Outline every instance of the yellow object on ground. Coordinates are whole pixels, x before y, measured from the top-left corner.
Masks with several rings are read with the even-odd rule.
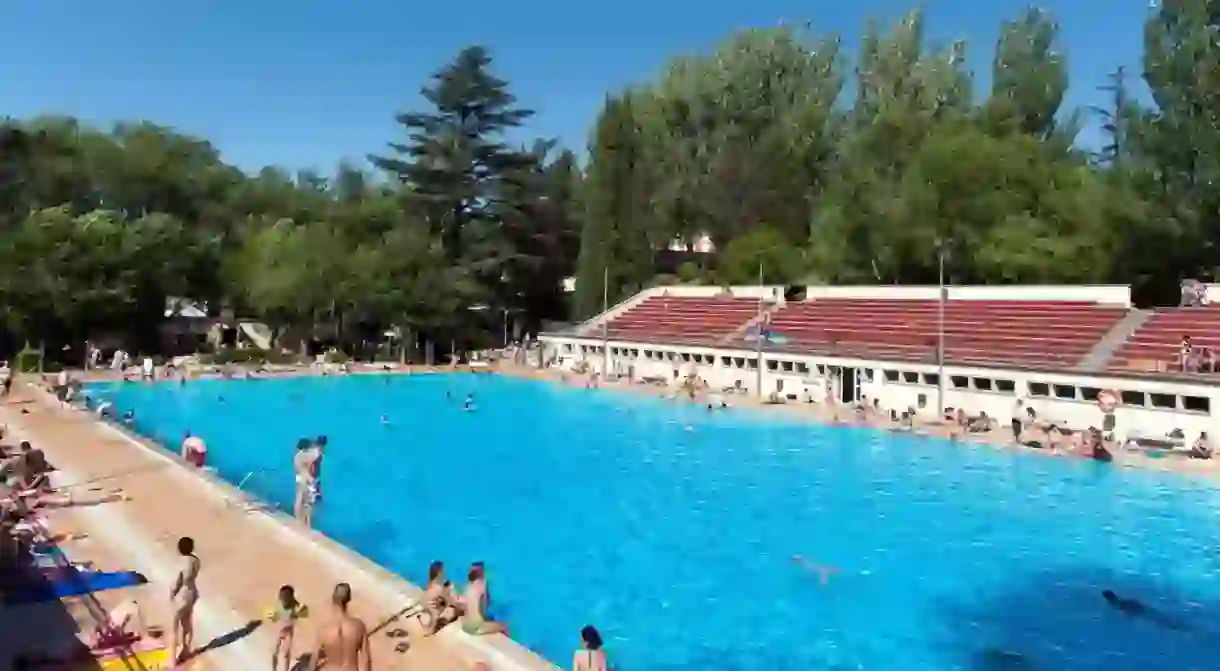
[[[150,671],[165,671],[171,668],[169,651],[164,648],[148,651],[120,657],[112,657],[98,660],[98,664],[89,664],[78,667],[80,671],[96,671],[100,667],[100,671],[129,671],[133,669],[138,669]]]
[[[45,662],[37,663],[29,667],[41,671],[131,671],[136,668],[142,671],[166,671],[172,668],[168,649],[163,646],[152,649],[148,649],[130,654],[114,653],[54,662]]]

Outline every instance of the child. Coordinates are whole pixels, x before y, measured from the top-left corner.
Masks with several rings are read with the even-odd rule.
[[[285,671],[292,669],[292,651],[296,621],[308,616],[308,608],[297,601],[293,586],[285,585],[279,589],[277,605],[268,611],[265,620],[278,625],[278,633],[276,645],[273,655],[273,671],[279,670],[279,660],[283,659]]]

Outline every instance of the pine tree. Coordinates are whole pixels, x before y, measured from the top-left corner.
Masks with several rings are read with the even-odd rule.
[[[495,227],[493,212],[503,192],[502,183],[504,172],[520,165],[524,159],[505,145],[505,133],[521,125],[534,112],[518,107],[516,99],[508,90],[508,82],[490,73],[492,60],[485,48],[474,46],[462,50],[452,62],[433,75],[431,84],[421,92],[434,109],[400,114],[395,118],[407,133],[408,143],[390,143],[391,156],[369,156],[373,164],[395,176],[408,187],[434,234],[439,236],[450,260],[474,265],[481,275],[495,277],[488,249]]]

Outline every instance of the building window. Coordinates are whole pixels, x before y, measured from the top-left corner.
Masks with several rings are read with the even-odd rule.
[[[1127,406],[1142,407],[1146,406],[1146,401],[1144,392],[1136,391],[1122,391],[1121,394],[1122,403]]]
[[[1182,406],[1184,410],[1195,412],[1210,413],[1210,399],[1206,397],[1182,396]]]
[[[768,370],[773,371],[778,370],[778,362],[774,360],[767,360],[766,362]]]
[[[886,381],[895,382],[899,381],[899,372],[894,370],[885,370],[884,373]]]
[[[807,364],[799,361],[796,365],[796,369],[798,373],[806,374],[809,372],[809,368]]]
[[[794,368],[793,362],[789,361],[782,361],[782,370],[786,372],[792,372]]]
[[[924,384],[931,386],[939,386],[939,375],[934,373],[923,374],[923,380]]]
[[[1013,380],[997,379],[995,382],[995,389],[1000,392],[1009,393],[1015,392],[1015,383]]]
[[[1029,395],[1035,397],[1046,397],[1050,395],[1050,389],[1048,383],[1036,382],[1031,382],[1028,386]]]
[[[950,377],[951,386],[956,389],[964,389],[969,387],[969,378],[966,376],[955,375]]]
[[[904,382],[914,384],[918,383],[919,379],[919,374],[915,372],[905,371],[902,374],[902,378]]]
[[[1152,407],[1164,409],[1176,409],[1177,405],[1176,401],[1177,397],[1171,394],[1149,393],[1149,399]]]
[[[973,380],[975,389],[979,391],[992,391],[993,386],[992,384],[992,380],[988,378],[974,378]]]
[[[1063,385],[1057,384],[1053,386],[1055,395],[1057,398],[1064,399],[1071,399],[1073,400],[1077,398],[1077,388],[1071,385]]]

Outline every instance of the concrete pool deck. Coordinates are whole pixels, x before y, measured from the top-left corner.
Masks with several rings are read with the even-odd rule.
[[[98,594],[92,605],[83,599],[64,600],[80,631],[91,631],[99,611],[122,599],[137,598],[151,625],[168,626],[168,587],[176,571],[174,544],[181,535],[194,537],[203,567],[200,579],[201,599],[196,610],[196,645],[209,648],[183,668],[232,670],[268,667],[275,637],[268,627],[252,626],[272,604],[280,584],[293,584],[300,599],[316,613],[298,628],[295,655],[313,651],[316,624],[324,619],[330,592],[336,582],[349,581],[355,593],[351,611],[377,631],[370,638],[375,669],[466,671],[480,660],[496,671],[555,671],[555,666],[502,636],[471,638],[452,626],[432,638],[390,637],[387,632],[410,627],[393,617],[418,598],[419,589],[355,553],[282,516],[264,511],[235,488],[181,464],[178,460],[97,419],[91,413],[62,409],[45,391],[20,385],[0,410],[14,440],[31,440],[60,471],[57,486],[70,486],[75,491],[122,488],[133,500],[54,510],[45,515],[53,531],[85,532],[89,538],[61,544],[72,561],[92,561],[101,570],[136,570],[149,577],[148,585]],[[0,608],[0,628],[23,632],[35,607]],[[38,652],[37,640],[48,633],[34,628],[17,641],[31,644],[5,653],[13,656]],[[404,641],[412,642],[404,653],[395,650]]]
[[[722,395],[737,409],[763,413],[790,421],[870,428],[880,431],[891,431],[895,425],[887,420],[878,420],[868,423],[853,421],[852,412],[846,407],[829,408],[823,403],[768,403],[749,395]],[[1145,451],[1131,451],[1120,445],[1109,444],[1109,448],[1114,456],[1113,466],[1118,468],[1170,472],[1203,479],[1214,485],[1220,482],[1220,456],[1207,460],[1186,458],[1183,454],[1163,455]],[[1080,454],[1061,449],[1036,449],[1014,445],[1006,420],[999,420],[1002,425],[985,432],[969,434],[952,439],[964,448],[998,449],[1048,458],[1086,458]],[[584,387],[589,378],[585,375],[549,368],[545,369],[502,363],[492,371],[502,374],[579,388]],[[644,395],[679,403],[691,403],[671,385],[662,386],[617,380],[601,383],[598,389]],[[897,435],[945,439],[951,437],[945,425],[924,425],[911,432],[898,432]],[[1044,432],[1036,432],[1032,437],[1045,438]],[[695,403],[705,402],[697,395]]]

